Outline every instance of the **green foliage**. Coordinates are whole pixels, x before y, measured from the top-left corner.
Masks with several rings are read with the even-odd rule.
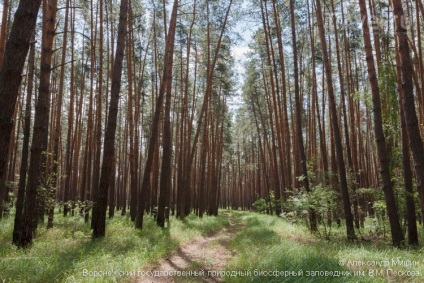
[[[372,238],[381,237],[385,238],[388,231],[389,224],[386,215],[387,208],[383,193],[381,189],[371,188],[360,188],[356,191],[358,196],[366,196],[371,206],[373,211],[372,216],[367,219],[369,226],[368,233]]]
[[[290,197],[289,202],[291,202],[293,206],[294,210],[299,211],[313,209],[320,215],[326,214],[328,210],[335,208],[336,204],[336,194],[329,187],[325,187],[320,184],[311,187],[309,194],[303,188],[294,196]]]
[[[260,198],[256,200],[252,205],[255,211],[259,213],[266,213],[268,205],[264,198]]]
[[[387,208],[383,192],[381,188],[360,188],[356,190],[357,196],[361,199],[366,199],[370,208],[368,216],[365,220],[365,228],[362,234],[371,240],[380,239],[387,239],[390,235],[390,226],[387,214]],[[394,176],[392,179],[394,193],[397,200],[396,204],[402,227],[404,234],[406,234],[406,207],[405,198],[408,193],[403,186],[403,178],[399,176]],[[417,211],[419,208],[418,194],[415,188],[415,192],[411,195],[415,201]]]
[[[326,222],[327,216],[336,208],[337,204],[337,196],[335,192],[328,187],[317,184],[310,187],[310,192],[306,192],[304,188],[299,189],[296,193],[289,198],[286,209],[292,213],[285,214],[286,218],[298,218],[303,219],[307,221],[310,212],[314,211],[320,224],[322,224],[322,231],[326,238],[329,239],[331,231],[331,228],[327,227]]]
[[[378,75],[380,92],[383,123],[383,127],[391,163],[391,172],[393,169],[394,165],[399,166],[400,164],[401,156],[400,147],[395,147],[400,137],[400,123],[398,103],[397,85],[395,68],[392,62],[388,59],[383,62]]]
[[[378,191],[377,193],[376,189],[372,188],[358,188],[356,191],[357,194],[363,195],[374,196],[378,195]]]
[[[131,282],[136,279],[127,275],[117,275],[100,277],[84,276],[83,271],[116,271],[129,272],[146,271],[150,264],[168,255],[180,245],[197,236],[208,234],[230,224],[224,216],[213,217],[205,216],[201,219],[191,214],[182,222],[172,218],[170,229],[162,229],[157,226],[153,218],[146,216],[143,230],[134,230],[134,223],[125,217],[116,217],[107,221],[106,237],[93,241],[91,237],[90,225],[84,222],[84,217],[76,213],[74,217],[64,217],[60,214],[55,214],[55,225],[51,230],[41,226],[31,248],[27,250],[20,250],[12,245],[13,216],[0,222],[0,282],[62,282]]]
[[[352,98],[356,101],[359,101],[364,104],[369,108],[373,107],[372,106],[372,97],[370,92],[360,91],[358,91],[351,94]]]
[[[379,200],[374,202],[373,207],[375,217],[372,221],[375,231],[377,235],[382,234],[384,238],[386,232],[386,226],[385,222],[386,216],[386,208],[387,210],[386,204],[384,200]]]
[[[0,209],[2,209],[4,214],[4,216],[8,216],[12,207],[13,207],[13,203],[15,198],[13,191],[17,189],[18,183],[19,182],[8,181],[6,182],[5,183],[6,190],[8,198],[9,199],[2,201],[4,202],[0,203]]]
[[[398,106],[397,85],[395,68],[390,61],[384,61],[381,68],[381,74],[379,77],[379,86],[381,94],[381,99],[383,120],[383,124],[387,124],[398,127],[399,123],[398,122],[399,118],[398,113]]]
[[[253,207],[255,212],[262,213],[270,214],[270,210],[275,211],[276,206],[279,202],[278,203],[275,199],[275,196],[273,191],[271,191],[270,194],[270,198],[268,201],[263,198],[260,198],[259,195],[256,195],[257,200],[252,204]]]
[[[384,270],[384,276],[368,276],[368,269],[378,269],[367,265],[355,266],[348,263],[353,261],[362,262],[380,262],[395,259],[407,261],[422,260],[422,250],[417,249],[411,250],[392,249],[387,243],[376,242],[350,243],[345,241],[345,228],[340,228],[332,242],[317,238],[308,232],[304,226],[290,224],[284,219],[262,214],[239,212],[233,212],[234,217],[246,225],[244,229],[233,238],[230,244],[233,252],[236,256],[231,260],[227,271],[251,271],[252,276],[225,277],[225,282],[334,282],[387,282],[393,280],[386,275],[386,269],[390,268],[397,271],[417,270],[421,273],[424,272],[424,268],[421,264],[417,266],[394,266],[377,268]],[[303,276],[278,277],[274,276],[254,276],[254,270],[258,272],[263,271],[303,271]],[[306,271],[346,271],[351,272],[351,276],[334,277],[330,276],[306,276]],[[413,278],[402,277],[404,278],[394,278],[395,282],[402,281],[421,282],[422,277]],[[365,276],[354,276],[354,271],[364,271]]]
[[[76,210],[77,211],[79,211],[81,216],[85,215],[88,212],[93,208],[94,202],[89,200],[82,201],[80,200],[74,201],[70,200],[70,201],[64,203],[63,205]]]
[[[42,206],[43,210],[47,211],[55,206],[55,200],[52,196],[52,188],[43,186],[38,186],[37,191],[37,205]]]

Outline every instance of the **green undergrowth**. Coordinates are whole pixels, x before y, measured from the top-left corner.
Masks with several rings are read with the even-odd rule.
[[[13,214],[0,222],[0,282],[133,282],[135,273],[142,271],[159,259],[165,257],[182,244],[199,235],[206,235],[229,224],[228,220],[225,216],[197,218],[193,215],[188,216],[184,221],[180,221],[171,216],[170,229],[159,228],[151,216],[145,216],[144,226],[142,230],[136,230],[133,223],[127,217],[117,216],[106,222],[106,237],[93,241],[91,237],[90,225],[84,223],[83,217],[65,217],[57,213],[54,228],[47,230],[44,225],[38,229],[38,234],[31,248],[24,250],[18,249],[12,244]],[[94,276],[101,274],[97,272],[101,272],[102,276]]]
[[[230,247],[236,256],[231,260],[227,268],[227,275],[233,274],[238,276],[225,276],[225,282],[424,282],[424,260],[421,247],[397,249],[393,248],[388,243],[364,242],[347,243],[343,236],[338,237],[337,234],[329,241],[311,234],[304,225],[294,225],[284,219],[262,214],[239,212],[232,215],[246,225],[231,242]],[[414,266],[407,266],[410,262]],[[418,272],[421,276],[415,276]],[[242,276],[248,274],[251,276]]]
[[[224,281],[230,282],[424,282],[424,259],[422,246],[397,249],[391,247],[389,241],[376,239],[351,243],[346,241],[341,228],[335,228],[330,241],[310,233],[304,225],[291,223],[283,218],[250,212],[232,211],[220,211],[220,216],[198,218],[192,214],[182,221],[171,218],[169,230],[157,227],[152,216],[146,216],[143,230],[135,230],[131,221],[125,217],[117,216],[107,222],[106,238],[92,241],[90,227],[79,217],[63,217],[57,213],[54,228],[49,230],[40,227],[32,248],[25,250],[19,250],[10,243],[13,227],[13,216],[0,221],[0,282],[135,282],[134,273],[150,270],[158,260],[165,258],[182,244],[186,243],[198,235],[206,236],[232,223],[237,223],[236,234],[231,240],[228,248],[234,256],[227,265]],[[184,278],[198,282],[201,278]],[[102,276],[93,276],[100,271]]]

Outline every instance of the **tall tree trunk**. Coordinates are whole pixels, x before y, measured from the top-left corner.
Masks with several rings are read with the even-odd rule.
[[[365,48],[368,73],[369,81],[371,86],[374,117],[374,130],[377,147],[377,151],[379,162],[380,172],[382,180],[382,188],[384,193],[390,225],[392,238],[392,243],[394,247],[399,247],[404,239],[397,210],[390,173],[390,165],[388,157],[383,127],[383,122],[381,110],[380,92],[377,79],[371,42],[370,33],[367,17],[367,10],[365,0],[359,0],[360,11],[362,18],[362,22],[363,36]]]
[[[275,197],[275,212],[278,217],[281,213],[280,186],[280,176],[279,165],[277,155],[277,149],[275,140],[279,138],[280,125],[279,123],[276,98],[276,94],[278,87],[278,82],[275,82],[274,74],[277,70],[273,67],[271,57],[273,52],[272,45],[272,41],[269,36],[270,30],[269,32],[268,16],[266,2],[264,6],[261,0],[261,13],[264,31],[265,41],[266,43],[267,63],[269,70],[270,90],[272,101],[272,103],[269,103],[269,117],[271,125],[270,125],[272,136],[272,145],[273,149],[270,153],[273,158],[273,181]]]
[[[171,166],[172,164],[172,137],[170,116],[171,106],[172,78],[175,32],[177,21],[177,16],[178,0],[174,0],[173,8],[170,21],[169,30],[167,36],[166,50],[164,65],[165,65],[162,82],[166,96],[164,114],[163,137],[163,142],[162,163],[160,179],[160,189],[157,218],[157,224],[162,227],[164,227],[165,219],[169,217],[169,207],[170,205],[169,198],[171,190],[172,170]],[[168,212],[165,210],[167,206]]]
[[[6,43],[7,39],[7,28],[8,22],[7,24],[9,5],[9,0],[4,0],[3,3],[2,21],[1,25],[0,36],[0,68],[3,63],[4,56]]]
[[[196,9],[197,1],[195,0],[193,4],[193,13],[192,20],[190,25],[187,43],[186,60],[186,70],[184,80],[182,80],[184,84],[184,91],[182,103],[181,123],[180,128],[180,151],[178,163],[178,174],[177,197],[177,217],[182,220],[185,218],[186,214],[185,208],[188,191],[184,183],[185,174],[187,173],[184,169],[184,161],[187,155],[189,144],[190,138],[187,136],[192,133],[189,130],[192,123],[189,118],[189,112],[188,108],[189,102],[189,75],[190,61],[191,43],[193,31],[193,27],[195,22],[196,16]],[[196,80],[196,68],[194,76]],[[196,61],[195,63],[195,69],[196,67]]]
[[[409,142],[405,117],[402,104],[403,104],[402,81],[401,66],[399,52],[396,52],[396,77],[398,93],[398,97],[399,113],[401,125],[401,137],[402,155],[403,175],[405,190],[405,199],[406,215],[408,235],[408,243],[411,245],[418,245],[419,242],[418,237],[416,210],[414,197],[413,182],[413,174],[411,166],[411,159],[409,146]],[[396,41],[396,48],[398,47]]]
[[[75,18],[74,11],[71,15],[72,20],[71,29],[71,59],[70,82],[70,95],[68,115],[68,127],[66,143],[65,162],[65,183],[63,189],[63,202],[67,202],[69,200],[69,196],[71,188],[72,175],[72,171],[78,171],[78,168],[72,168],[73,158],[73,149],[72,145],[73,143],[72,139],[74,130],[73,128],[74,118],[75,90],[74,81],[74,72],[75,74],[74,60],[75,56],[74,51],[75,40],[74,38]],[[67,213],[67,205],[64,205],[64,217]],[[78,124],[76,123],[75,127],[78,128]],[[84,61],[84,56],[82,56],[82,61]],[[84,55],[84,49],[82,53]]]
[[[54,199],[56,190],[60,183],[59,175],[60,171],[59,158],[59,146],[61,134],[61,118],[62,114],[63,94],[64,87],[65,67],[66,54],[67,48],[68,34],[67,30],[68,28],[69,8],[70,4],[70,0],[67,0],[66,3],[64,30],[61,59],[61,66],[59,82],[59,91],[57,100],[56,111],[56,117],[54,130],[53,151],[53,159],[54,157],[53,166],[52,186],[50,194]],[[49,209],[48,214],[48,221],[47,228],[53,228],[54,206]]]
[[[24,135],[22,147],[21,165],[20,172],[20,176],[18,194],[16,206],[15,218],[14,222],[13,241],[15,245],[19,244],[22,231],[22,220],[26,186],[27,174],[28,161],[29,149],[30,131],[31,127],[31,100],[33,89],[34,70],[35,60],[35,41],[33,41],[30,48],[28,64],[29,68],[28,72],[27,95],[26,102],[24,128]]]
[[[97,39],[98,33],[97,24],[99,12],[97,7],[102,6],[102,2],[97,2],[98,6],[95,8],[94,1],[91,1],[90,6],[91,6],[90,13],[90,34],[91,38],[90,45],[90,100],[92,96],[97,99],[96,104],[95,114],[93,113],[92,119],[95,119],[93,133],[90,132],[91,137],[90,144],[92,148],[93,159],[88,160],[90,165],[93,164],[89,168],[93,172],[88,175],[88,190],[90,194],[90,200],[94,202],[97,198],[97,191],[99,183],[100,174],[101,142],[101,92],[102,94],[100,79],[95,83],[95,72],[97,67],[96,65]],[[91,228],[93,228],[94,223],[94,219],[97,219],[97,209],[92,209],[92,217]],[[99,75],[103,73],[99,65]],[[99,91],[98,95],[94,94],[95,90]]]
[[[409,49],[408,37],[405,22],[404,14],[401,1],[399,0],[392,0],[395,19],[395,34],[398,45],[398,50],[400,58],[402,78],[402,91],[403,97],[402,102],[409,142],[412,153],[414,164],[417,181],[417,190],[419,195],[421,210],[421,216],[424,223],[424,154],[423,156],[424,147],[419,128],[414,99],[414,92],[412,78],[413,71],[411,57]]]
[[[188,154],[187,159],[185,163],[184,169],[187,173],[185,177],[184,184],[186,186],[183,190],[188,191],[190,187],[191,172],[193,165],[194,158],[196,154],[197,145],[202,127],[203,119],[205,119],[206,124],[206,120],[209,103],[209,98],[212,92],[212,81],[216,64],[221,46],[223,36],[226,29],[227,22],[229,14],[233,1],[234,0],[230,0],[226,12],[214,54],[215,54],[210,65],[208,68],[206,82],[206,88],[201,109],[199,114],[199,118],[195,135],[194,140],[191,146],[191,149],[188,149]],[[187,205],[191,202],[187,201],[190,194],[188,193],[186,194],[187,198],[186,203]],[[186,210],[186,214],[189,212]]]
[[[86,136],[85,145],[84,160],[82,170],[82,174],[81,195],[81,199],[86,205],[90,199],[91,184],[92,166],[92,161],[93,151],[92,147],[93,131],[93,92],[91,86],[89,97],[89,104],[87,117]],[[85,90],[85,68],[82,69],[83,76],[81,76],[81,94],[83,94]],[[85,222],[89,222],[89,213],[90,209],[87,204],[84,210]],[[66,216],[70,208],[66,203],[67,199],[65,197],[64,216]],[[93,61],[93,52],[94,51],[90,50],[90,61]],[[92,85],[92,81],[91,66],[90,71],[90,85]]]
[[[134,119],[133,111],[133,102],[136,101],[134,92],[133,83],[135,73],[133,73],[133,54],[133,32],[130,30],[128,38],[127,50],[128,86],[128,104],[127,119],[129,126],[129,134],[130,138],[129,143],[129,151],[130,173],[130,213],[131,221],[135,221],[137,208],[137,201],[138,179],[138,159],[136,145],[136,140],[135,133],[136,129],[134,129],[138,121]],[[128,24],[130,28],[132,25],[132,17],[131,2],[130,7],[129,14],[130,16]]]
[[[291,165],[292,161],[291,154],[291,146],[289,126],[288,120],[287,101],[287,95],[286,78],[283,48],[283,45],[281,33],[281,26],[279,16],[279,12],[278,7],[275,0],[272,1],[273,7],[273,11],[274,19],[277,35],[278,54],[281,76],[282,102],[281,104],[279,98],[279,103],[280,114],[282,118],[282,127],[284,132],[282,134],[284,140],[282,141],[283,145],[281,150],[283,157],[281,161],[280,161],[284,171],[283,189],[287,190],[291,188],[292,184],[292,172]]]
[[[170,91],[170,87],[172,83],[172,70],[174,47],[175,30],[177,14],[178,0],[175,0],[171,17],[171,21],[166,42],[163,74],[163,78],[161,82],[160,88],[156,103],[156,108],[154,114],[150,136],[146,162],[140,194],[138,198],[136,222],[135,227],[138,228],[142,228],[144,211],[145,207],[144,203],[149,188],[155,149],[159,133],[159,120],[165,93],[166,91],[167,98],[171,95]],[[170,168],[161,168],[169,171],[165,172],[170,180],[171,176],[170,165],[172,161],[169,158],[169,163],[164,166]],[[165,184],[163,189],[167,189],[170,187],[170,183],[166,184],[168,181],[164,181],[161,176],[161,187],[163,180]],[[165,136],[164,137],[164,148],[172,145],[170,144],[165,145],[165,143],[172,143],[172,141],[166,141]],[[170,138],[170,128],[169,130],[169,140]],[[162,199],[166,196],[162,194]],[[170,100],[169,102],[169,106],[164,107],[170,107]],[[165,150],[172,150],[170,148]],[[166,154],[173,154],[169,152]],[[165,163],[168,163],[166,159]],[[164,203],[163,205],[162,204],[164,210]]]
[[[337,65],[340,87],[340,98],[341,110],[344,122],[344,130],[346,153],[348,163],[348,175],[352,176],[351,182],[353,193],[353,207],[355,228],[359,229],[360,225],[358,209],[358,203],[356,195],[356,189],[359,184],[359,176],[357,172],[356,144],[355,137],[356,128],[354,124],[354,112],[351,106],[349,112],[350,132],[348,125],[348,120],[346,112],[345,93],[345,84],[344,75],[342,71],[342,68],[339,43],[339,36],[334,5],[334,0],[331,0],[331,8],[333,23],[336,50]],[[352,105],[352,98],[348,92],[349,107]],[[349,58],[349,49],[345,49],[346,58]],[[349,61],[346,59],[346,69],[349,71],[348,65]],[[347,39],[345,38],[345,44],[348,44]],[[344,17],[342,15],[342,21],[344,21]],[[343,6],[341,2],[341,10]],[[350,138],[349,137],[349,132],[351,133]],[[349,80],[347,80],[348,84],[349,86]]]
[[[294,1],[290,1],[291,28],[292,32],[292,37],[294,73],[295,108],[296,110],[295,112],[296,134],[298,149],[301,159],[301,166],[303,177],[303,185],[305,189],[308,193],[310,192],[309,181],[307,167],[307,163],[304,145],[303,139],[302,122],[302,105],[300,101],[299,94],[299,81],[298,62],[297,49],[296,28],[294,8]],[[309,212],[310,231],[317,231],[317,226],[316,213],[314,209],[310,207]]]
[[[320,0],[316,0],[316,11],[318,27],[322,49],[324,66],[327,85],[328,90],[327,90],[331,115],[331,121],[333,128],[335,145],[336,149],[338,169],[343,203],[346,223],[347,234],[347,238],[351,241],[355,239],[355,234],[351,209],[351,205],[346,176],[346,170],[343,158],[343,150],[339,125],[338,123],[337,112],[333,88],[333,84],[331,66],[329,59],[327,46],[324,27],[322,13],[321,2]]]
[[[41,0],[21,0],[15,14],[14,19],[9,38],[7,42],[3,61],[3,65],[0,66],[0,156],[0,205],[3,204],[5,192],[3,191],[5,187],[1,183],[4,183],[6,176],[6,167],[8,154],[9,144],[14,124],[13,115],[15,108],[18,95],[18,91],[22,78],[22,73],[33,33],[35,28],[37,16],[41,2]],[[0,209],[0,219],[2,215],[2,209]]]
[[[125,45],[125,41],[127,30],[128,0],[121,0],[120,11],[120,15],[118,27],[118,31],[117,46],[114,65],[113,64],[112,84],[107,125],[104,142],[104,149],[102,166],[99,184],[97,191],[97,197],[95,201],[96,218],[93,221],[93,238],[97,238],[105,236],[105,224],[108,192],[111,172],[113,169],[113,162],[115,151],[115,138],[120,90],[121,90],[122,68],[124,56]]]
[[[44,207],[41,207],[45,200],[39,195],[38,191],[40,186],[47,190],[49,185],[46,169],[46,165],[48,141],[48,131],[50,107],[50,82],[51,68],[53,49],[53,41],[55,32],[57,5],[57,0],[50,0],[47,4],[47,0],[43,1],[43,24],[42,49],[40,63],[40,78],[39,91],[34,120],[34,124],[29,173],[24,209],[22,227],[22,235],[18,246],[23,247],[28,247],[31,243],[37,227],[37,219],[44,211]]]

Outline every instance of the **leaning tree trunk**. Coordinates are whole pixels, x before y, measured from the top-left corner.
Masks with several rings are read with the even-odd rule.
[[[0,183],[3,182],[6,176],[6,168],[9,144],[14,124],[13,115],[18,95],[18,91],[23,76],[21,76],[30,44],[32,35],[35,28],[37,16],[41,2],[41,0],[21,0],[15,14],[9,38],[7,42],[2,65],[0,71],[0,162]],[[0,205],[2,205],[4,193],[1,188],[6,188],[0,184]],[[0,219],[2,214],[2,209],[0,209]]]
[[[122,69],[124,54],[127,29],[128,0],[121,0],[120,11],[120,16],[118,28],[118,33],[117,46],[114,65],[113,64],[112,84],[109,108],[109,116],[107,122],[107,127],[104,142],[104,147],[103,160],[99,184],[97,191],[97,197],[95,201],[94,209],[96,210],[96,216],[93,220],[93,238],[104,237],[105,235],[105,226],[107,203],[108,192],[110,181],[110,177],[112,170],[116,170],[113,167],[113,163],[115,147],[115,137],[117,120],[119,97],[121,87]]]
[[[405,191],[405,199],[406,215],[408,235],[408,243],[411,245],[419,245],[418,235],[416,209],[414,197],[413,180],[413,174],[411,166],[411,159],[409,146],[409,142],[405,119],[405,115],[403,111],[403,107],[402,105],[403,101],[402,86],[401,70],[400,61],[400,57],[398,52],[396,52],[396,79],[397,83],[398,95],[399,112],[401,124],[401,135],[402,155],[403,175]],[[397,48],[397,42],[396,45]]]
[[[417,190],[419,194],[422,218],[424,219],[424,154],[423,156],[424,149],[423,142],[420,134],[417,116],[415,107],[413,83],[412,78],[413,71],[411,58],[409,50],[408,37],[404,19],[404,14],[401,1],[399,0],[393,0],[393,5],[395,20],[395,31],[398,44],[402,77],[402,90],[403,98],[402,102],[404,116],[409,140],[409,144],[411,149],[414,163],[417,182]]]
[[[174,48],[174,39],[176,23],[178,2],[179,1],[175,0],[171,17],[171,21],[165,48],[165,58],[163,74],[163,79],[161,83],[159,92],[156,103],[156,107],[153,119],[146,162],[141,190],[137,200],[137,211],[135,227],[141,229],[143,224],[143,218],[145,206],[145,200],[150,183],[150,174],[151,176],[155,148],[159,133],[160,115],[165,94],[167,91],[167,100],[171,90],[168,91],[168,79],[170,85],[172,82],[172,67]],[[168,147],[166,139],[164,136],[164,151],[166,147]],[[172,175],[169,167],[169,178]],[[161,187],[163,180],[161,175]],[[171,160],[169,160],[169,164],[171,164]],[[162,197],[165,197],[162,192]],[[170,140],[170,131],[169,133],[169,138]],[[165,170],[168,170],[166,167]]]
[[[337,114],[335,99],[334,95],[331,65],[329,58],[324,27],[322,13],[321,2],[320,0],[316,0],[316,10],[317,20],[321,44],[322,46],[323,61],[325,72],[329,102],[331,117],[331,121],[334,133],[334,139],[336,150],[338,170],[339,174],[340,184],[346,223],[347,235],[348,240],[355,240],[355,234],[353,222],[353,218],[347,182],[345,164],[343,158],[343,150],[341,137]]]
[[[31,123],[31,100],[33,89],[33,85],[35,57],[35,41],[31,45],[28,62],[28,76],[27,93],[25,113],[24,119],[24,126],[23,139],[22,150],[21,163],[19,184],[18,193],[14,223],[13,239],[13,243],[17,246],[19,243],[22,232],[22,226],[21,228],[25,193],[27,176],[27,172],[29,151],[29,146]]]
[[[220,50],[223,37],[226,27],[233,0],[230,0],[228,5],[218,40],[216,46],[213,58],[211,64],[206,73],[207,73],[205,95],[204,95],[202,104],[197,125],[196,133],[195,133],[193,142],[188,150],[187,159],[184,166],[184,169],[186,173],[184,180],[183,189],[185,192],[187,198],[186,201],[186,209],[185,214],[189,214],[190,194],[189,192],[190,188],[190,182],[192,178],[192,173],[193,163],[196,155],[197,145],[202,127],[203,119],[206,120],[209,103],[209,98],[212,92],[212,81],[216,64],[218,59],[219,50]]]
[[[377,152],[382,182],[382,188],[384,193],[391,230],[392,240],[392,246],[399,247],[404,239],[399,219],[390,173],[389,163],[383,127],[383,122],[381,108],[380,94],[375,67],[372,47],[371,43],[370,32],[367,19],[367,12],[365,0],[359,0],[360,11],[362,18],[363,36],[365,48],[368,73],[368,75],[371,87],[374,117],[374,130],[377,147]]]

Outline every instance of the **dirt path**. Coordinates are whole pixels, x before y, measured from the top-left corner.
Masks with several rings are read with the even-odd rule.
[[[154,267],[149,269],[152,274],[163,275],[155,277],[150,276],[140,277],[137,282],[144,283],[151,282],[155,283],[188,282],[222,282],[221,276],[208,277],[208,271],[224,271],[228,262],[233,255],[229,248],[229,243],[243,225],[232,218],[230,213],[226,214],[231,224],[209,235],[197,237],[192,240],[180,248],[167,258],[157,263]],[[198,273],[203,270],[203,277]],[[192,276],[187,275],[191,272]],[[179,272],[180,276],[176,276]]]

